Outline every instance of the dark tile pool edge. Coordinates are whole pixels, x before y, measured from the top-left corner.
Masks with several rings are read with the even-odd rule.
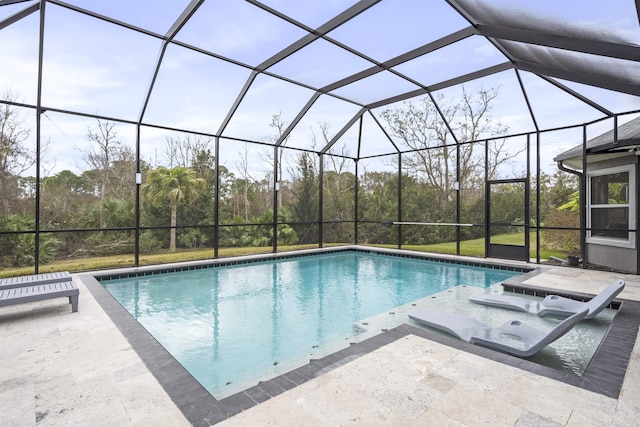
[[[267,381],[261,383],[218,401],[196,380],[108,292],[92,275],[82,275],[81,280],[121,332],[185,417],[192,425],[199,426],[213,425],[332,370],[408,335],[413,335],[565,383],[613,398],[618,398],[640,324],[640,301],[623,300],[608,332],[596,355],[581,377],[478,346],[420,327],[404,324],[307,364]]]
[[[407,325],[410,329],[412,334],[489,359],[512,366],[558,381],[616,399],[619,397],[628,365],[638,333],[640,325],[640,301],[624,300],[618,300],[618,310],[602,342],[598,348],[593,358],[581,376],[565,372],[516,357],[467,343],[456,338],[418,327]]]
[[[620,392],[634,345],[639,331],[640,323],[640,301],[624,300],[617,300],[618,305],[616,315],[611,325],[597,351],[581,378],[585,381],[583,388],[617,398]],[[601,391],[605,389],[608,393]]]
[[[210,408],[215,405],[216,401],[213,397],[128,311],[91,275],[80,275],[79,278],[129,343],[172,400],[192,425],[200,425],[207,415]]]
[[[351,245],[347,246],[330,247],[272,253],[268,253],[194,261],[160,265],[153,265],[88,272],[99,280],[108,280],[168,273],[182,271],[195,270],[278,260],[291,259],[332,253],[351,252],[365,253],[438,262],[496,269],[523,273],[528,278],[530,273],[537,274],[545,269],[543,267],[497,260],[472,257],[462,257],[453,255],[421,252],[402,249],[394,249],[362,246],[358,245]]]
[[[149,333],[100,283],[96,278],[90,275],[80,275],[80,279],[116,326],[188,421],[195,426],[207,426],[216,424],[282,393],[373,351],[408,334],[399,327],[321,358],[312,360],[305,365],[227,397],[217,400]]]

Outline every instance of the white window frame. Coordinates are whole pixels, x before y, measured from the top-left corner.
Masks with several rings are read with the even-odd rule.
[[[628,224],[627,229],[635,229],[636,219],[636,164],[630,164],[621,166],[591,171],[587,173],[587,225],[588,229],[585,242],[589,243],[626,248],[635,249],[636,245],[636,232],[629,232],[627,239],[621,238],[597,236],[592,236],[591,232],[592,212],[592,207],[612,208],[621,207],[625,207],[629,209]],[[629,181],[628,185],[629,197],[628,204],[618,204],[596,205],[591,205],[591,187],[592,177],[615,174],[628,171]]]

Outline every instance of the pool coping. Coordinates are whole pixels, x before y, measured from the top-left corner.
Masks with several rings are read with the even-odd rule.
[[[640,301],[618,300],[618,311],[609,329],[590,364],[581,377],[499,352],[474,345],[440,333],[407,324],[401,325],[324,357],[312,360],[305,365],[227,397],[217,400],[101,285],[94,275],[82,274],[79,278],[102,307],[170,397],[191,424],[197,426],[213,425],[358,358],[407,335],[413,335],[565,383],[614,398],[619,395],[640,323]],[[505,288],[512,286],[524,292],[540,296],[545,288],[528,287],[521,282],[527,279],[520,275],[520,279],[505,282]],[[523,276],[539,274],[541,270],[536,268]],[[586,294],[564,294],[569,296],[586,297]],[[274,258],[272,257],[260,257],[260,260]],[[378,248],[365,250],[377,252]]]
[[[195,270],[234,265],[239,265],[274,260],[293,259],[321,254],[347,252],[353,251],[363,253],[378,254],[429,261],[499,269],[501,270],[521,272],[527,277],[531,274],[539,274],[539,270],[545,267],[533,267],[525,263],[512,262],[504,260],[491,259],[491,260],[472,257],[427,253],[409,250],[372,247],[357,245],[348,245],[324,248],[318,248],[272,253],[267,253],[183,262],[161,265],[152,265],[112,269],[100,271],[84,272],[103,280],[142,276],[174,272]]]

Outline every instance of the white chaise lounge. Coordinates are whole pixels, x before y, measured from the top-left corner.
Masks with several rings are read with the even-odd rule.
[[[625,285],[624,280],[617,280],[609,285],[599,294],[587,302],[583,302],[555,295],[548,295],[544,300],[537,302],[519,296],[500,294],[475,294],[468,298],[471,302],[502,308],[520,311],[527,312],[541,316],[550,316],[565,317],[586,309],[589,311],[585,318],[586,320],[594,317],[610,304],[623,289]]]
[[[545,332],[527,325],[518,320],[509,321],[497,328],[493,328],[475,319],[457,314],[433,309],[422,309],[409,314],[410,318],[417,322],[453,335],[464,341],[521,357],[530,357],[564,335],[586,316],[587,308],[565,319],[549,332]]]

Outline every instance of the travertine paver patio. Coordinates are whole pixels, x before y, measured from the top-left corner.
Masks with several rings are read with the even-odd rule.
[[[189,424],[128,343],[81,282],[76,281],[80,288],[79,312],[73,313],[66,297],[32,304],[7,307],[0,311],[0,426],[71,426],[124,426],[128,425],[185,426]]]
[[[219,425],[239,426],[254,425],[497,425],[637,426],[640,418],[640,339],[636,341],[619,399],[613,399],[418,337],[408,335],[233,417]],[[79,312],[74,314],[65,299],[4,308],[0,312],[0,416],[0,425],[32,426],[60,425],[177,426],[189,424],[83,284],[78,283],[81,290]],[[527,281],[535,285],[597,294],[611,280],[621,277],[628,283],[620,298],[640,300],[640,276],[607,273],[557,267]]]

